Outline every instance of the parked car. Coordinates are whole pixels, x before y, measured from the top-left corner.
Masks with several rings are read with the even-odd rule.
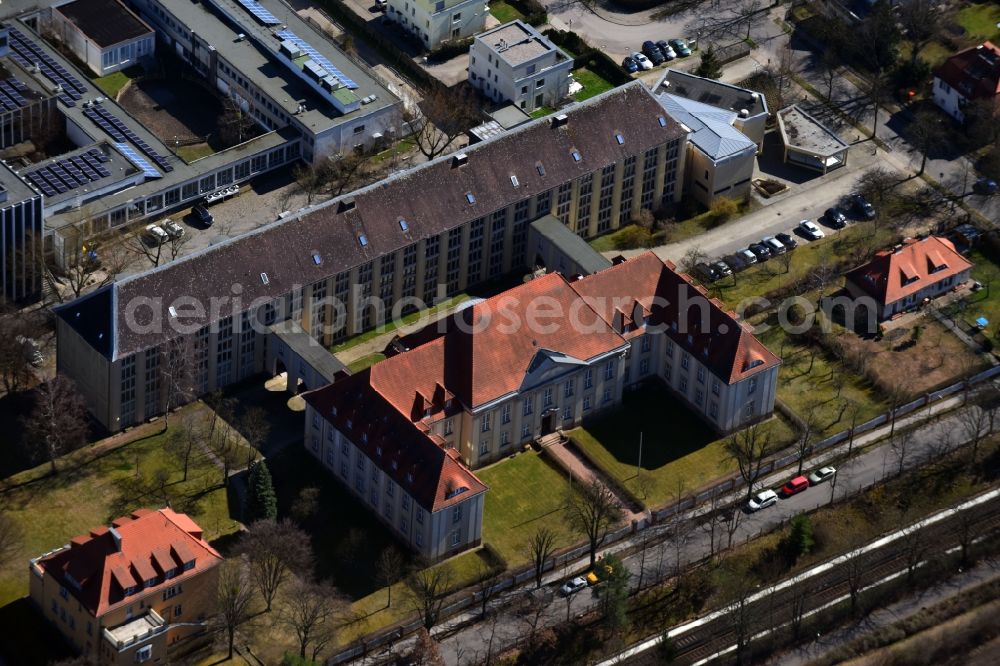
[[[651,70],[654,66],[650,59],[643,54],[638,52],[631,53],[631,58],[635,61],[641,70]]]
[[[771,251],[772,255],[779,255],[787,253],[787,247],[773,236],[767,236],[762,239],[761,244],[768,248]]]
[[[668,44],[674,49],[678,57],[687,57],[691,55],[691,51],[685,40],[678,38],[668,40]]]
[[[757,263],[758,259],[755,253],[749,249],[745,249],[737,252],[737,256],[743,261],[746,266],[749,266]]]
[[[560,591],[563,596],[569,596],[588,586],[587,585],[587,581],[583,576],[578,576],[568,581],[561,586]]]
[[[613,567],[600,561],[599,560],[594,569],[587,573],[585,578],[589,585],[595,585],[604,580],[609,579],[613,572]]]
[[[824,237],[823,231],[813,222],[809,220],[801,220],[797,228],[800,233],[810,240],[818,240]]]
[[[863,219],[870,220],[875,218],[876,214],[874,206],[865,199],[863,195],[859,194],[855,194],[850,197],[852,207],[855,213]]]
[[[719,279],[721,275],[717,269],[705,263],[699,263],[694,266],[693,269],[694,274],[706,282],[713,282]]]
[[[666,59],[657,46],[653,41],[647,40],[642,44],[642,51],[652,62],[655,67],[663,63]]]
[[[750,511],[754,512],[773,505],[777,502],[778,498],[777,493],[771,489],[767,489],[759,492],[752,496],[748,502],[747,507]]]
[[[810,485],[816,485],[824,482],[832,478],[836,474],[837,470],[831,466],[825,466],[810,474],[808,478]]]
[[[170,239],[178,239],[184,236],[184,229],[178,224],[170,219],[165,219],[161,225],[166,232]]]
[[[789,251],[795,249],[797,246],[797,242],[794,237],[787,233],[782,232],[775,235],[778,241],[779,240]]]
[[[624,58],[622,62],[622,67],[626,72],[630,73],[634,73],[638,72],[640,68],[637,62],[630,56]]]
[[[996,181],[988,178],[980,178],[974,183],[973,188],[974,192],[984,195],[992,195],[998,192],[998,185]]]
[[[716,261],[712,266],[719,272],[720,276],[724,277],[732,275],[733,270],[726,262],[719,260],[721,261]]]
[[[215,219],[204,204],[199,203],[193,207],[192,212],[196,219],[202,224],[207,227],[211,227]]]
[[[836,207],[831,207],[825,211],[824,215],[827,225],[835,229],[841,229],[845,227],[847,223],[846,217],[840,209]]]
[[[677,55],[673,48],[664,40],[659,40],[655,43],[664,56],[668,61],[675,59]]]
[[[162,227],[154,223],[146,226],[145,230],[147,238],[153,245],[158,245],[168,241],[169,237],[166,231]]]
[[[755,243],[750,245],[748,249],[757,257],[758,261],[766,261],[771,258],[772,254],[769,248],[761,243]]]
[[[785,497],[789,497],[805,490],[809,487],[810,484],[808,479],[804,476],[800,475],[793,478],[782,487],[782,493]]]

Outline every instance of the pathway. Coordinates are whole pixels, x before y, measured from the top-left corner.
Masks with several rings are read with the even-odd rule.
[[[609,484],[603,473],[588,460],[574,447],[569,446],[569,441],[561,438],[556,442],[544,447],[544,452],[551,456],[560,467],[569,472],[572,481],[577,480],[589,485],[596,481],[609,490],[618,500],[624,511],[624,519],[626,523],[642,520],[647,514],[643,511],[638,512],[631,510],[630,503],[627,498],[622,496],[613,484]]]

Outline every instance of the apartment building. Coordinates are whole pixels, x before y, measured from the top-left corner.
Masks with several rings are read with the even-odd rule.
[[[555,107],[568,96],[574,60],[531,26],[518,19],[476,36],[470,49],[469,82],[485,96],[496,102],[509,101],[528,112],[546,106]]]
[[[647,253],[571,282],[559,273],[550,273],[463,310],[449,318],[438,336],[349,377],[306,395],[305,447],[403,541],[429,558],[438,558],[479,543],[484,488],[471,471],[504,458],[526,443],[557,430],[573,428],[587,418],[621,403],[623,392],[653,381],[665,382],[673,395],[721,434],[770,417],[773,411],[779,361],[736,317],[652,253]],[[423,512],[414,520],[412,506]]]
[[[486,18],[489,14],[488,4],[482,0],[388,0],[386,18],[396,23],[419,40],[427,50],[438,49],[445,41],[458,40],[472,36],[484,30]]]
[[[110,527],[100,527],[72,539],[68,544],[30,561],[30,599],[75,650],[101,664],[121,666],[145,662],[168,663],[173,652],[206,633],[207,622],[216,610],[218,567],[223,558],[204,538],[203,530],[188,516],[166,508],[158,510],[141,509],[114,521]]]
[[[577,104],[559,117],[536,120],[458,154],[444,156],[304,212],[149,271],[127,277],[57,309],[58,369],[76,380],[96,418],[112,432],[162,412],[168,399],[162,381],[171,356],[186,360],[190,377],[187,393],[197,396],[264,370],[264,329],[279,320],[292,319],[324,346],[376,326],[394,308],[401,312],[463,291],[469,287],[530,265],[527,246],[528,226],[534,220],[552,213],[584,239],[605,233],[637,217],[641,209],[653,209],[678,200],[686,131],[669,119],[640,81]]]

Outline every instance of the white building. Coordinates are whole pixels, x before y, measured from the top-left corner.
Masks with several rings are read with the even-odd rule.
[[[137,64],[141,58],[152,55],[155,48],[155,35],[153,29],[118,0],[75,0],[51,9],[51,28],[67,47],[98,76],[103,76]]]
[[[1000,48],[987,40],[981,45],[964,50],[952,56],[935,71],[933,88],[934,100],[937,106],[959,122],[964,122],[964,107],[973,102],[980,100],[992,103],[995,111],[1000,111]]]
[[[733,126],[741,114],[668,93],[661,92],[656,96],[667,113],[677,122],[689,129],[685,186],[685,191],[706,207],[710,207],[717,197],[743,198],[749,193],[757,154],[757,144]]]
[[[487,97],[497,102],[508,100],[528,112],[544,106],[556,107],[568,94],[574,60],[531,26],[517,20],[476,36],[470,51],[469,81]]]
[[[387,19],[397,23],[420,40],[428,50],[434,50],[447,41],[470,37],[482,31],[489,11],[486,0],[388,0]]]

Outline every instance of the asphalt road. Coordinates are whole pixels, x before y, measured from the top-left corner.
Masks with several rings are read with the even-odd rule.
[[[872,447],[848,461],[838,464],[836,484],[829,483],[812,488],[754,514],[740,513],[740,526],[734,531],[733,543],[744,541],[762,532],[770,531],[797,515],[828,503],[834,491],[838,499],[854,493],[896,472],[899,466],[899,455],[887,442]],[[469,617],[454,619],[434,630],[446,662],[451,665],[475,663],[486,658],[488,649],[495,655],[503,644],[511,644],[526,634],[526,621],[516,613],[514,603],[527,592],[526,588],[506,592],[492,603],[498,610],[496,621],[463,625]],[[958,446],[963,427],[957,414],[947,414],[937,422],[914,425],[906,442],[903,469],[913,468]],[[538,626],[552,626],[596,607],[597,599],[589,588],[565,599],[557,593],[563,581],[579,573],[579,569],[565,569],[546,576],[544,589],[549,597]],[[681,564],[696,561],[708,555],[711,549],[711,534],[701,527],[691,527],[688,536],[680,543]],[[675,543],[668,541],[647,547],[643,576],[647,583],[659,567],[669,570],[675,563]],[[633,585],[637,583],[643,564],[642,554],[637,552],[624,557],[623,561],[631,573]],[[663,524],[646,530],[644,538],[653,539],[666,535],[671,525]],[[805,469],[812,470],[838,454],[836,450],[810,460]],[[764,479],[764,486],[779,486],[791,474],[785,473]],[[916,423],[928,415],[921,413],[899,421],[897,428]],[[958,399],[949,399],[935,406],[935,412],[958,405]],[[409,641],[394,647],[397,654],[406,649]],[[635,545],[643,537],[641,533],[630,540]],[[609,550],[620,550],[627,544],[618,544]],[[714,537],[720,539],[720,529]]]

